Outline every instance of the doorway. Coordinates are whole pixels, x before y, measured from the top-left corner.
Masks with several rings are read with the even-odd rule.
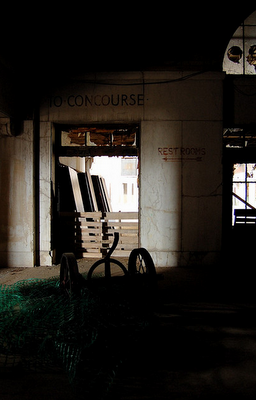
[[[240,128],[231,128],[224,130],[223,167],[223,249],[227,256],[229,261],[232,260],[232,265],[242,266],[249,263],[249,260],[254,249],[254,245],[256,238],[256,158],[255,154],[256,142],[256,132],[249,127],[244,127]]]
[[[237,221],[236,215],[240,214],[240,217],[244,212],[244,222],[250,223],[252,217],[246,216],[248,210],[255,210],[256,206],[256,163],[234,163],[233,166],[232,189],[232,226],[234,226]],[[240,212],[236,211],[240,209]],[[244,211],[242,214],[242,209]]]
[[[92,256],[100,257],[104,252],[101,247],[103,240],[105,245],[113,233],[112,229],[122,229],[122,222],[125,227],[120,235],[120,255],[126,255],[131,246],[138,247],[138,213],[139,191],[139,126],[135,124],[124,125],[58,126],[56,130],[56,198],[57,220],[56,234],[62,239],[57,241],[57,259],[63,252],[70,251],[75,253],[77,258]],[[118,217],[118,224],[114,224]]]

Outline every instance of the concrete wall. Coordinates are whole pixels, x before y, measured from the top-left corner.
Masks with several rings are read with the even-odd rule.
[[[0,137],[0,203],[0,267],[6,267],[33,266],[34,260],[34,222],[33,175],[33,121],[25,121],[23,127],[23,131],[21,135],[17,137]]]
[[[223,73],[207,73],[189,76],[181,72],[135,72],[129,73],[88,75],[62,85],[47,95],[41,104],[40,125],[40,177],[39,181],[40,201],[39,213],[40,217],[39,243],[40,247],[40,265],[48,265],[52,264],[51,249],[51,185],[54,181],[53,147],[55,124],[120,123],[137,122],[141,127],[140,162],[140,245],[149,250],[158,266],[169,266],[199,264],[212,264],[218,260],[221,248],[222,214],[222,99]],[[15,137],[1,135],[0,140],[0,208],[0,266],[34,266],[35,239],[34,234],[34,186],[33,121],[25,121],[21,134]],[[240,99],[243,93],[235,96],[235,105],[240,104]]]
[[[64,123],[80,124],[95,123],[118,123],[137,122],[141,123],[140,176],[140,244],[149,250],[158,266],[168,266],[198,264],[212,264],[218,260],[221,246],[222,180],[222,123],[223,73],[207,73],[190,76],[180,72],[138,72],[130,73],[89,75],[70,82],[57,89],[44,99],[41,108],[41,134],[47,150],[41,153],[41,179],[44,183],[41,188],[42,201],[41,214],[46,218],[49,211],[49,184],[50,174],[48,166],[51,151],[49,143],[53,124]],[[41,261],[49,264],[50,237],[49,222],[42,221],[41,235],[43,240],[45,257]]]
[[[213,263],[218,257],[221,245],[222,172],[221,161],[221,137],[222,123],[218,121],[160,121],[158,122],[144,122],[142,126],[143,130],[147,131],[147,135],[142,135],[141,176],[141,237],[142,245],[149,249],[154,253],[157,265],[182,265],[206,263]]]

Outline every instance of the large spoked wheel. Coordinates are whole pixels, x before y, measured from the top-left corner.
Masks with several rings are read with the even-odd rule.
[[[119,261],[115,259],[109,258],[109,260],[104,259],[96,261],[92,266],[89,271],[87,275],[87,281],[89,281],[91,279],[94,272],[100,265],[105,264],[105,266],[104,273],[106,278],[110,278],[112,273],[112,269],[116,264],[123,272],[125,276],[126,274],[127,276],[128,272],[124,265]]]
[[[60,287],[63,292],[70,297],[71,297],[72,293],[76,293],[80,288],[80,276],[76,259],[73,253],[63,253],[61,260],[60,271]]]
[[[156,270],[151,256],[148,251],[144,248],[137,248],[139,249],[134,249],[130,254],[128,264],[128,269],[129,273],[133,276],[138,275],[146,275],[153,278],[156,276]]]

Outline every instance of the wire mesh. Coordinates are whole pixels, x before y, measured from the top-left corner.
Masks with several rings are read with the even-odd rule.
[[[112,285],[111,290],[101,285],[93,289],[83,288],[79,296],[65,297],[61,292],[58,278],[44,280],[31,280],[21,281],[11,286],[0,286],[0,369],[10,368],[19,365],[26,368],[37,369],[64,368],[70,382],[85,386],[87,392],[98,390],[102,388],[106,389],[113,380],[117,369],[127,355],[130,346],[139,334],[148,324],[147,315],[131,299],[134,295],[129,288]]]

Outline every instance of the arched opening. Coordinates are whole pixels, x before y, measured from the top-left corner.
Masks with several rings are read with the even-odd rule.
[[[241,23],[234,33],[228,44],[228,45],[224,54],[223,63],[223,69],[227,74],[252,75],[256,74],[256,11],[255,11],[243,21]]]

